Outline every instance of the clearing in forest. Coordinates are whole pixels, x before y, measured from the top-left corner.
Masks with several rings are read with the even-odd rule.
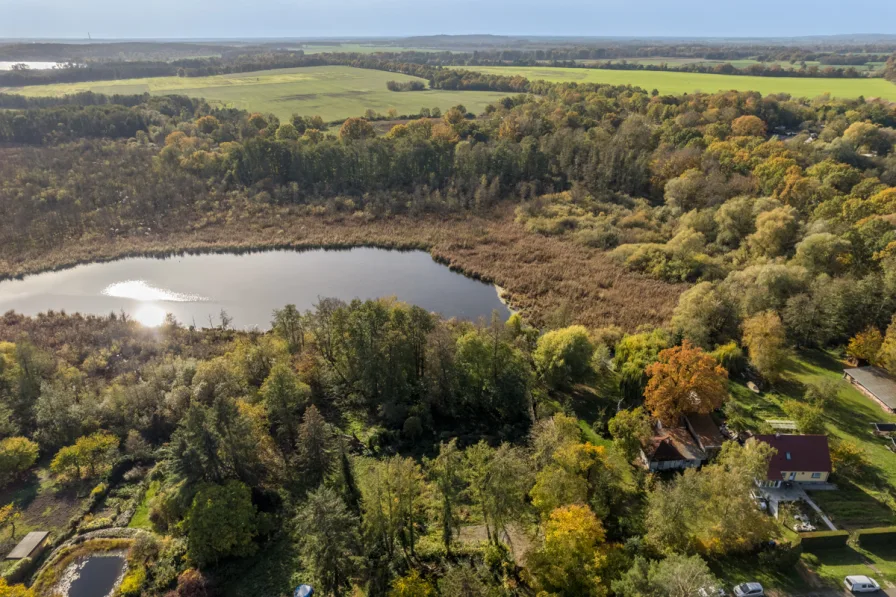
[[[361,115],[368,109],[385,114],[392,107],[401,115],[416,114],[424,107],[446,109],[461,104],[474,113],[479,113],[489,104],[508,94],[495,92],[430,90],[415,92],[391,92],[385,88],[389,80],[406,81],[422,79],[397,73],[343,66],[293,68],[200,77],[162,77],[30,86],[15,88],[0,88],[3,92],[34,96],[57,96],[88,91],[107,94],[131,94],[150,93],[154,95],[176,94],[204,98],[214,105],[244,109],[253,112],[273,113],[283,121],[293,114],[308,116],[320,115],[326,122]]]
[[[539,67],[527,67],[501,66],[497,67],[462,67],[484,73],[509,76],[520,75],[532,80],[543,80],[555,82],[603,83],[617,85],[633,85],[641,87],[649,91],[655,89],[664,94],[675,94],[699,92],[713,93],[726,90],[757,91],[763,94],[788,93],[796,97],[807,97],[812,98],[828,93],[835,97],[878,97],[896,102],[896,85],[881,78],[853,78],[849,79],[827,78],[774,77],[710,74],[679,72]]]

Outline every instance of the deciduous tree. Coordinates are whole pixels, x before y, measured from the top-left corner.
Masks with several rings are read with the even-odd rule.
[[[231,480],[221,485],[207,483],[200,486],[196,493],[191,506],[182,524],[187,537],[189,559],[201,565],[205,565],[218,562],[221,558],[231,556],[250,556],[258,549],[253,540],[256,534],[257,517],[256,508],[251,501],[251,490],[244,484],[235,480]]]
[[[649,379],[645,393],[645,404],[652,414],[662,421],[664,425],[676,425],[681,414],[692,413],[706,414],[720,407],[727,397],[727,371],[711,356],[698,347],[693,346],[688,340],[681,345],[660,352],[658,361],[647,368]]]
[[[760,375],[772,382],[777,381],[781,376],[788,363],[790,353],[788,349],[784,327],[778,314],[772,311],[767,311],[745,320],[743,327],[743,341],[747,349],[750,360]]]

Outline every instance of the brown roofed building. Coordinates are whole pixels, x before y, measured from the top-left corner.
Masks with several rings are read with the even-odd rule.
[[[725,440],[718,426],[710,414],[689,414],[684,417],[684,421],[687,428],[695,439],[702,450],[706,453],[707,457],[713,457],[720,451]]]
[[[756,440],[764,442],[776,449],[776,453],[770,460],[767,478],[761,485],[769,487],[778,487],[784,482],[811,483],[827,483],[832,467],[827,435],[790,435],[778,434],[755,436]]]
[[[685,427],[664,428],[658,423],[653,437],[649,439],[642,450],[641,457],[644,464],[650,471],[675,470],[698,467],[708,458],[690,432]]]

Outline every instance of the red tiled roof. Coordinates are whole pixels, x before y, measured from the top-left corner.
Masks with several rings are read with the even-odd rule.
[[[768,475],[768,480],[780,480],[783,471],[798,472],[831,472],[832,468],[827,436],[823,435],[792,435],[779,434],[775,435],[759,435],[755,436],[758,441],[762,441],[775,448],[778,452],[770,459]]]

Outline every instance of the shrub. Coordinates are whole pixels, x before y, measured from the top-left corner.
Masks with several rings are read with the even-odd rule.
[[[141,594],[141,589],[146,580],[146,569],[142,566],[137,566],[130,569],[123,579],[119,589],[119,592],[122,597],[129,597],[136,596]]]
[[[827,549],[833,549],[845,547],[849,538],[849,531],[818,531],[820,532],[805,533],[801,534],[801,542],[802,546],[805,551],[811,551]]]
[[[896,544],[896,527],[881,527],[877,528],[865,529],[857,532],[857,540],[859,545],[863,547],[882,545],[892,545]]]

